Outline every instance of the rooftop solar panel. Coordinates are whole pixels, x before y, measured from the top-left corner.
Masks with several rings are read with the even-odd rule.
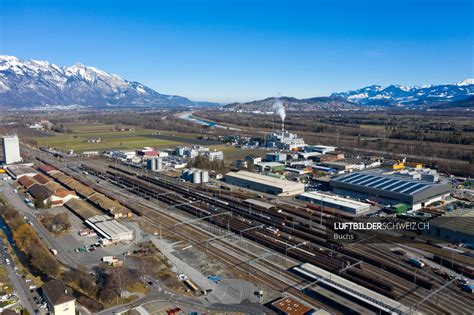
[[[405,182],[404,184],[400,186],[395,189],[392,189],[393,192],[400,192],[400,191],[405,189],[409,187],[407,186],[413,185],[413,182]]]
[[[360,177],[356,179],[354,179],[348,182],[349,183],[358,185],[366,179],[368,179],[372,178],[372,176],[366,175],[361,177]]]
[[[362,185],[367,186],[367,183],[374,181],[374,179],[378,179],[376,178],[375,178],[372,176],[371,176],[368,178],[363,179],[361,182],[358,182],[358,185]]]
[[[393,183],[398,181],[394,179],[391,179],[387,181],[382,185],[377,188],[380,189],[385,190],[385,188],[391,185]]]
[[[360,174],[361,173],[357,174],[352,174],[341,179],[340,181],[343,182],[348,182],[349,180],[357,178],[361,176],[364,176],[364,174]]]
[[[379,188],[381,186],[385,185],[390,181],[392,180],[389,178],[384,178],[384,180],[376,185],[372,187],[375,188]]]
[[[416,183],[414,184],[416,185],[410,186],[407,188],[399,192],[402,193],[409,194],[422,187],[426,185],[422,183]]]
[[[384,178],[380,178],[374,177],[373,180],[365,184],[367,185],[364,186],[369,187],[371,187],[376,184],[381,182],[381,181],[385,180]]]
[[[393,191],[393,189],[395,189],[399,187],[399,186],[405,184],[403,183],[407,183],[405,182],[407,181],[399,180],[395,182],[394,182],[388,186],[387,186],[383,189]]]

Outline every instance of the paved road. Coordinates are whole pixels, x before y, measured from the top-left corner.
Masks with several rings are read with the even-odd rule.
[[[27,309],[30,314],[34,314],[34,310],[36,309],[36,304],[33,299],[33,294],[29,291],[29,286],[21,276],[18,272],[14,261],[12,255],[8,252],[7,248],[3,242],[3,240],[0,240],[0,251],[2,255],[2,264],[4,264],[9,276],[12,285],[14,289],[20,300],[20,304]],[[7,266],[6,259],[8,259],[10,263]]]
[[[13,207],[19,211],[21,215],[27,218],[33,225],[39,236],[43,241],[48,248],[52,248],[57,249],[58,253],[57,257],[60,262],[66,265],[76,268],[77,266],[77,259],[74,258],[72,254],[64,250],[57,242],[55,238],[51,235],[37,218],[34,214],[34,210],[28,207],[20,197],[18,194],[14,193],[13,189],[10,185],[6,185],[1,182],[0,187],[1,192],[5,195],[8,201]]]
[[[245,304],[232,305],[224,304],[207,304],[198,298],[195,298],[177,295],[167,292],[159,291],[155,288],[152,287],[152,289],[148,295],[131,303],[114,307],[96,314],[103,315],[108,315],[119,314],[126,311],[147,303],[156,302],[167,302],[179,306],[185,306],[187,307],[205,311],[210,310],[225,312],[243,312],[247,314],[257,315],[264,314],[263,307],[262,305],[252,304],[245,305]]]

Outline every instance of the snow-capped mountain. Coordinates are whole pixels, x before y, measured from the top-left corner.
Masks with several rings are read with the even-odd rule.
[[[373,85],[356,90],[338,93],[334,93],[330,96],[342,97],[352,102],[362,105],[381,105],[392,106],[397,105],[401,106],[418,105],[431,105],[462,100],[474,95],[474,79],[469,79],[453,84],[414,86],[409,86],[391,85],[384,87],[377,85]]]
[[[28,60],[24,61],[12,56],[0,56],[0,106],[4,106],[16,108],[23,107],[39,107],[47,105],[78,105],[96,107],[112,106],[135,107],[145,107],[152,106],[163,107],[200,105],[200,102],[194,102],[184,97],[178,96],[161,94],[138,82],[126,80],[116,75],[105,72],[96,68],[83,65],[79,63],[69,67],[60,67],[45,61]]]

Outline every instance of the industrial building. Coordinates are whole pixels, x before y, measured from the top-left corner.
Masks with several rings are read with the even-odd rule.
[[[261,162],[254,165],[256,170],[260,172],[264,172],[269,171],[273,172],[274,171],[283,171],[285,168],[285,164],[280,163],[276,162]]]
[[[354,200],[333,195],[324,194],[317,192],[311,191],[313,192],[306,192],[297,197],[298,199],[325,207],[332,208],[347,212],[354,214],[360,214],[369,210],[370,210],[370,204],[361,202]]]
[[[265,161],[270,162],[283,162],[287,160],[287,155],[286,153],[274,152],[272,153],[267,153],[265,159]]]
[[[32,177],[39,173],[36,170],[31,167],[31,164],[19,164],[15,165],[9,165],[5,168],[8,174],[14,179],[18,179],[24,176]]]
[[[327,154],[328,152],[332,152],[336,151],[337,147],[332,146],[316,145],[309,145],[305,147],[304,151],[307,152],[316,152],[322,154]]]
[[[299,138],[296,134],[290,133],[282,128],[282,133],[274,133],[266,135],[265,144],[266,147],[275,147],[280,149],[287,150],[303,149],[306,145],[306,144],[303,138]]]
[[[27,190],[30,195],[36,200],[43,200],[45,205],[49,203],[52,207],[61,206],[65,203],[72,199],[77,199],[79,198],[74,191],[70,191],[62,188],[56,189],[52,191],[45,186],[40,184],[36,183],[27,188]]]
[[[19,140],[17,135],[8,135],[2,137],[3,142],[2,146],[3,150],[3,162],[6,164],[10,164],[15,163],[23,161],[22,160],[20,153]]]
[[[205,154],[208,157],[209,161],[223,161],[224,159],[224,155],[223,151],[211,151]]]
[[[442,200],[449,196],[451,188],[449,184],[436,183],[419,180],[415,180],[405,176],[393,175],[387,175],[377,172],[356,172],[331,179],[330,183],[335,193],[346,196],[350,196],[359,199],[369,199],[375,202],[387,205],[392,205],[400,203],[406,203],[414,210],[420,209],[434,202]]]
[[[429,221],[429,229],[422,231],[426,234],[440,239],[444,241],[455,243],[474,244],[474,208],[468,209],[459,209],[449,212],[442,216],[433,219]]]
[[[281,196],[293,196],[298,195],[304,192],[304,184],[275,178],[268,176],[249,172],[245,171],[240,171],[236,172],[231,172],[227,173],[225,177],[225,181],[230,184],[266,193]]]
[[[104,239],[109,243],[132,241],[134,237],[133,231],[129,229],[120,223],[116,220],[110,220],[110,217],[102,215],[98,215],[90,218],[85,221],[86,224],[96,231],[96,233]]]
[[[95,208],[90,205],[86,202],[82,200],[76,199],[72,199],[67,202],[64,205],[75,214],[80,218],[83,220],[86,220],[90,218],[101,214],[101,212]]]

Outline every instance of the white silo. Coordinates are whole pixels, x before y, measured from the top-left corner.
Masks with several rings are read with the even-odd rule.
[[[201,182],[201,171],[196,169],[193,173],[192,182],[196,184],[202,183]]]
[[[147,160],[147,169],[152,171],[156,171],[156,159],[151,159]]]
[[[157,158],[156,161],[156,170],[159,171],[163,170],[163,160],[161,158]]]
[[[202,170],[201,175],[201,181],[202,183],[206,183],[209,182],[209,171],[205,170]]]

